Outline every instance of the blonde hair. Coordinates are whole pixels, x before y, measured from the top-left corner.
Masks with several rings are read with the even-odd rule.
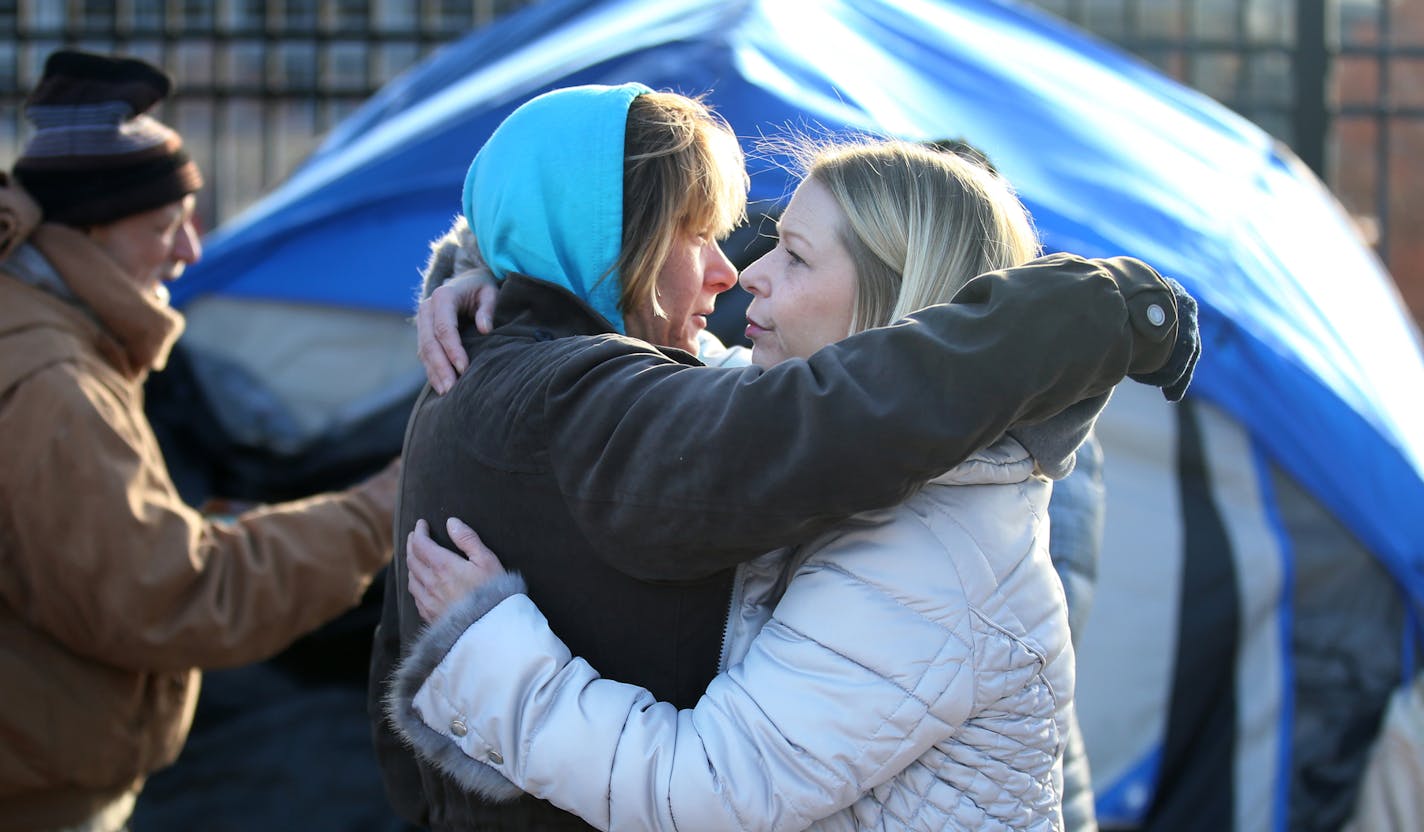
[[[621,277],[620,310],[626,314],[647,302],[656,317],[665,315],[657,299],[657,278],[678,232],[707,233],[718,239],[725,238],[745,217],[748,182],[742,151],[730,127],[701,100],[671,93],[652,92],[637,97],[630,106],[626,125],[625,146],[622,248],[615,267]]]
[[[1028,213],[1007,182],[981,164],[953,153],[906,141],[863,138],[836,141],[801,138],[786,147],[805,175],[827,187],[847,218],[839,237],[855,264],[857,292],[850,333],[887,324],[925,306],[949,301],[970,279],[982,273],[1018,265],[1037,256],[1041,247]]]

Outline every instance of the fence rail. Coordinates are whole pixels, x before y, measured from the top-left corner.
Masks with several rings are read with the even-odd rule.
[[[180,80],[178,93],[161,114],[184,134],[212,184],[200,199],[199,213],[210,225],[228,219],[286,177],[328,129],[388,81],[437,47],[532,0],[107,0],[0,0],[0,27],[16,34],[0,46],[0,164],[12,161],[27,136],[20,103],[39,75],[46,54],[63,45],[127,52],[162,64]],[[1399,82],[1398,67],[1424,68],[1424,13],[1411,40],[1396,24],[1409,7],[1397,0],[1035,0],[1037,5],[1133,52],[1249,118],[1293,148],[1376,233],[1379,250],[1397,274],[1422,271],[1409,248],[1391,242],[1424,238],[1424,182],[1411,184],[1400,169],[1398,131],[1424,128],[1424,101],[1402,98],[1414,85]],[[1372,77],[1343,94],[1341,84],[1362,73]]]

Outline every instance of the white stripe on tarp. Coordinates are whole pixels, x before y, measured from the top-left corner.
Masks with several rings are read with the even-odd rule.
[[[1235,674],[1236,737],[1234,743],[1234,832],[1269,832],[1278,828],[1275,795],[1280,776],[1281,710],[1284,677],[1281,620],[1287,546],[1280,540],[1263,501],[1262,478],[1270,474],[1258,469],[1258,456],[1243,425],[1218,408],[1195,401],[1213,502],[1232,550],[1237,579],[1239,627]]]
[[[1104,450],[1104,476],[1107,498],[1105,532],[1094,601],[1077,650],[1078,710],[1096,788],[1103,792],[1117,787],[1165,739],[1176,658],[1184,534],[1176,456],[1178,441],[1176,415],[1156,389],[1126,382],[1118,388],[1096,428]],[[1142,810],[1156,783],[1128,784],[1123,793],[1136,796],[1144,803],[1131,809]]]

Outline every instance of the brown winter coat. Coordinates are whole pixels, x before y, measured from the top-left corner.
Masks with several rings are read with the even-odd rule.
[[[43,224],[28,240],[54,268],[74,298],[67,300],[16,278],[13,263],[0,264],[0,626],[0,830],[53,828],[80,822],[99,808],[139,788],[147,774],[174,761],[190,728],[202,668],[241,665],[272,655],[294,639],[355,604],[390,552],[391,518],[372,496],[357,490],[256,510],[227,523],[209,521],[181,502],[144,412],[141,385],[150,368],[161,368],[183,325],[181,316],[141,292],[87,236],[71,228]]]

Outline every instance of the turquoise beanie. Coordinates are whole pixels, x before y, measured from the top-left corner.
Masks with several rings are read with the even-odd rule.
[[[639,83],[614,86],[583,86],[560,89],[535,97],[511,113],[497,128],[475,157],[466,176],[463,192],[463,210],[484,257],[498,279],[515,272],[564,286],[606,318],[616,332],[624,333],[624,322],[618,307],[622,281],[614,269],[622,244],[624,147],[627,112],[633,99],[652,90]]]

